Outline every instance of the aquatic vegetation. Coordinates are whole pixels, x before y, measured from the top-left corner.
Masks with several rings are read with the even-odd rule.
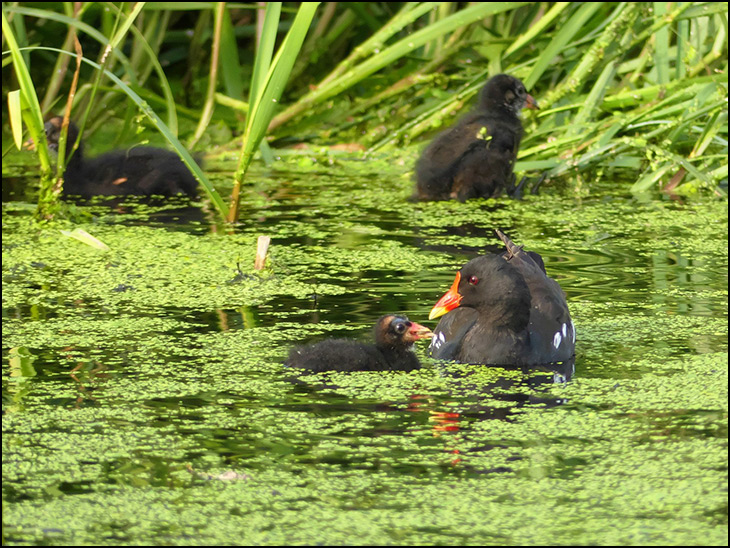
[[[498,544],[513,543],[594,544],[722,544],[726,539],[727,439],[727,206],[716,200],[638,200],[616,192],[611,180],[584,197],[570,194],[403,207],[410,185],[403,166],[370,165],[342,156],[333,175],[317,160],[298,175],[294,160],[279,171],[252,171],[257,186],[242,207],[240,231],[218,234],[181,200],[156,206],[131,202],[113,214],[100,205],[88,208],[89,220],[76,224],[110,246],[108,252],[61,235],[58,227],[37,227],[26,203],[3,204],[3,458],[5,543],[315,543]],[[420,323],[460,265],[496,242],[490,230],[499,225],[531,249],[538,249],[566,293],[578,334],[575,372],[489,368],[430,360],[423,344],[415,346],[424,367],[419,371],[310,374],[282,366],[291,345],[335,336],[369,340],[373,321],[383,310],[404,312]],[[252,268],[258,234],[273,236],[269,266],[257,275]]]
[[[728,265],[726,4],[707,3],[655,4],[542,3],[321,3],[281,97],[282,110],[257,117],[263,162],[250,163],[235,226],[212,220],[228,206],[187,200],[67,203],[51,223],[34,221],[39,196],[11,155],[3,161],[3,539],[5,544],[434,544],[727,545]],[[240,101],[261,80],[250,75],[257,12],[231,5],[199,5],[180,11],[148,2],[107,8],[86,2],[73,14],[12,4],[3,5],[3,34],[18,39],[10,64],[28,95],[41,74],[54,75],[31,108],[36,119],[62,95],[75,31],[99,62],[84,59],[73,113],[87,111],[101,146],[144,127],[138,113],[146,112],[171,143],[191,133],[208,152],[209,187],[222,196],[232,193],[241,116],[251,106]],[[498,251],[494,227],[539,253],[566,293],[577,336],[575,363],[552,369],[482,367],[428,359],[423,341],[414,348],[424,367],[418,371],[311,374],[283,366],[290,346],[336,336],[368,341],[375,317],[398,311],[429,327],[428,312],[461,265],[486,251]],[[525,117],[526,134],[517,171],[551,175],[539,196],[410,204],[415,160],[429,135],[460,114],[490,74],[507,71],[519,76],[545,109],[536,117]],[[258,236],[272,236],[267,268],[253,270]],[[266,38],[284,37],[291,16],[286,10]],[[42,57],[19,48],[36,43],[54,44]],[[107,89],[91,62],[117,77]],[[212,53],[219,46],[221,89],[217,89]],[[82,230],[105,244],[70,236]],[[121,89],[140,99],[132,109]],[[268,129],[262,127],[268,114],[280,114]]]

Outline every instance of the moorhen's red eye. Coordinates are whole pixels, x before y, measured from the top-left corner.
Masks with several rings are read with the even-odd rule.
[[[467,282],[472,285],[476,285],[480,282],[479,281],[478,277],[474,276],[470,276],[467,281],[469,281]]]

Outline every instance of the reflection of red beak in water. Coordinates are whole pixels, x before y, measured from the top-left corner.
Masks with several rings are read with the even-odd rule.
[[[432,405],[436,403],[431,397],[419,394],[410,395],[410,400],[407,409],[413,412],[428,412],[429,416],[428,418],[429,422],[434,423],[433,428],[433,437],[439,437],[448,432],[458,432],[460,428],[459,423],[460,414],[454,412],[436,411],[428,408]],[[460,453],[459,449],[453,449],[445,448],[444,451],[457,455]],[[461,462],[461,458],[457,456],[451,460],[451,464],[455,465]]]
[[[453,412],[436,411],[428,408],[436,402],[428,396],[418,394],[410,395],[410,400],[407,410],[414,412],[427,411],[429,414],[429,421],[435,423],[434,428],[436,436],[440,432],[455,431],[459,431],[459,420],[460,414]]]
[[[449,412],[441,412],[431,411],[429,421],[436,423],[433,428],[437,432],[444,432],[459,431],[459,413]]]
[[[442,412],[432,411],[431,410],[429,420],[435,423],[433,428],[435,437],[441,436],[443,432],[459,432],[459,413],[451,412]],[[445,449],[446,451],[455,455],[451,461],[451,465],[456,465],[461,462],[460,451],[459,449]]]

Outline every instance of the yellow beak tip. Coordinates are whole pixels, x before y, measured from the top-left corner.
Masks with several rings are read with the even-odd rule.
[[[438,317],[442,315],[446,312],[445,308],[441,307],[436,308],[436,307],[431,310],[431,311],[429,315],[429,320],[431,320]]]

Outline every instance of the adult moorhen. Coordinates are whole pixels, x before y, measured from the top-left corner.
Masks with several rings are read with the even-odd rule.
[[[197,182],[180,158],[172,151],[150,147],[134,147],[127,150],[113,151],[91,159],[86,159],[83,154],[84,143],[80,141],[77,150],[71,155],[73,145],[79,134],[77,126],[71,121],[68,127],[66,146],[66,170],[64,176],[64,195],[78,195],[85,198],[98,195],[155,195],[170,196],[181,194],[192,196],[197,195]],[[46,136],[51,149],[57,152],[63,118],[59,116],[50,119],[45,125]]]
[[[506,189],[511,194],[517,191],[513,169],[523,132],[520,116],[522,108],[538,109],[538,105],[520,80],[507,74],[500,74],[488,80],[481,92],[477,108],[463,118],[453,127],[441,133],[426,147],[416,165],[416,188],[412,199],[425,200],[439,200],[456,199],[463,201],[471,198],[496,196]]]
[[[379,318],[374,328],[375,345],[366,344],[346,339],[330,339],[311,345],[296,347],[291,350],[285,365],[306,369],[316,372],[331,371],[410,371],[420,368],[420,363],[412,348],[413,343],[417,340],[433,336],[430,329],[411,321],[404,315],[387,314]]]
[[[497,229],[497,234],[507,248],[502,254],[481,256],[470,261],[458,272],[451,288],[433,307],[429,320],[445,314],[435,329],[429,352],[435,358],[476,364],[505,365],[536,365],[563,362],[573,358],[575,351],[575,328],[570,316],[565,295],[558,283],[547,276],[543,260],[537,253],[525,251]]]

